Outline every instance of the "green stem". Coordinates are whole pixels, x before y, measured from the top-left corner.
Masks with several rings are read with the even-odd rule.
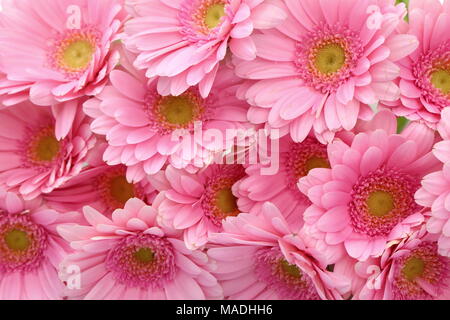
[[[397,133],[399,133],[400,134],[405,128],[409,122],[405,117],[398,117],[397,120]]]

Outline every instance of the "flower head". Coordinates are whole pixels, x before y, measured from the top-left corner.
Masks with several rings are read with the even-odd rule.
[[[313,237],[320,239],[329,247],[343,245],[350,257],[363,261],[371,257],[381,255],[390,241],[405,238],[411,231],[411,227],[419,225],[425,220],[421,208],[414,200],[414,194],[419,189],[421,179],[440,165],[430,151],[434,141],[434,133],[424,125],[413,123],[401,135],[395,134],[390,123],[395,122],[395,118],[390,112],[381,112],[366,126],[367,131],[357,134],[347,143],[337,140],[328,146],[328,156],[330,163],[330,169],[314,169],[305,177],[299,180],[299,188],[313,203],[305,212],[305,225],[315,227],[310,229]],[[382,124],[381,128],[377,129],[378,124]]]
[[[346,279],[338,279],[326,270],[326,261],[320,253],[312,248],[307,248],[302,239],[289,225],[278,209],[272,203],[268,202],[261,206],[261,211],[258,215],[248,214],[242,214],[236,217],[227,218],[223,225],[224,229],[222,233],[211,236],[213,245],[206,251],[210,257],[215,260],[214,274],[222,285],[224,289],[224,295],[233,300],[279,300],[300,300],[341,299],[341,294],[348,290],[348,284]]]
[[[450,259],[438,254],[437,247],[436,236],[428,234],[424,228],[423,228],[406,239],[395,245],[387,249],[381,258],[365,263],[359,263],[355,266],[356,276],[365,280],[356,298],[361,299],[406,300],[447,300],[450,296]]]
[[[117,209],[112,215],[111,219],[90,207],[84,207],[84,215],[89,225],[68,225],[59,227],[58,231],[71,245],[75,249],[75,253],[68,256],[61,266],[60,276],[64,281],[70,277],[69,266],[76,266],[80,267],[80,278],[81,286],[77,288],[67,287],[67,294],[72,297],[81,297],[85,299],[123,299],[127,300],[138,299],[160,300],[171,299],[217,299],[221,297],[222,291],[216,280],[207,270],[207,258],[203,252],[186,250],[179,233],[160,225],[156,219],[156,210],[134,197],[126,203],[123,209]]]
[[[79,215],[75,213],[67,213],[63,214],[47,208],[40,200],[30,202],[26,202],[13,193],[0,191],[0,280],[3,289],[0,294],[1,300],[16,300],[20,299],[33,300],[51,300],[63,298],[63,285],[58,276],[58,265],[71,250],[67,244],[56,232],[56,227],[63,224],[79,222]]]
[[[125,17],[122,7],[122,0],[99,0],[94,2],[86,0],[36,0],[30,5],[29,1],[20,0],[12,2],[5,2],[0,17],[0,33],[3,35],[0,40],[0,55],[1,59],[0,74],[5,73],[5,80],[0,80],[0,94],[4,93],[7,95],[3,104],[10,105],[21,101],[26,94],[35,105],[54,106],[60,112],[55,112],[56,121],[65,128],[56,128],[58,139],[64,138],[68,133],[76,111],[73,104],[63,103],[71,100],[100,93],[106,83],[108,74],[118,63],[120,53],[112,47],[113,41],[118,40],[118,32]]]
[[[37,105],[50,105],[58,101],[65,101],[87,95],[95,94],[104,86],[107,74],[114,67],[118,60],[117,51],[114,55],[110,50],[111,44],[117,37],[117,32],[121,24],[121,5],[119,1],[98,0],[94,11],[92,1],[82,0],[71,1],[65,0],[50,1],[46,0],[35,0],[32,5],[27,1],[14,1],[14,5],[5,2],[0,18],[3,37],[0,42],[3,72],[11,79],[31,82],[30,93],[30,99]]]
[[[84,104],[84,111],[94,119],[90,128],[96,133],[105,136],[109,144],[102,158],[110,165],[123,164],[127,166],[127,177],[129,182],[138,182],[148,175],[154,175],[168,163],[178,168],[200,169],[211,162],[217,155],[221,155],[233,146],[235,138],[226,131],[236,132],[253,128],[246,120],[247,104],[235,98],[238,86],[242,81],[234,75],[232,70],[224,66],[217,74],[218,81],[207,98],[202,98],[197,87],[193,87],[179,96],[163,96],[158,93],[156,81],[150,81],[131,67],[129,72],[115,70],[110,74],[111,83],[102,93]],[[208,136],[211,132],[219,134],[216,136]]]
[[[284,2],[288,18],[276,28],[253,34],[251,38],[255,41],[257,58],[252,61],[234,59],[237,75],[255,81],[240,94],[253,106],[248,114],[251,121],[257,123],[265,123],[268,128],[278,128],[285,134],[289,133],[295,142],[302,142],[312,130],[321,142],[330,142],[337,131],[353,129],[358,119],[366,119],[370,111],[367,104],[372,104],[381,99],[393,102],[399,98],[399,87],[393,82],[399,76],[399,67],[393,63],[405,56],[417,47],[417,41],[413,35],[398,35],[394,31],[401,21],[405,14],[404,6],[395,6],[393,1],[345,1],[341,0],[327,1],[306,0]]]
[[[146,70],[146,74],[149,78],[160,76],[158,88],[160,94],[180,95],[191,86],[198,85],[200,96],[207,97],[214,82],[221,82],[215,77],[220,63],[225,57],[228,47],[234,55],[247,60],[255,59],[255,44],[249,36],[253,33],[254,29],[263,29],[270,28],[280,23],[285,17],[285,13],[280,7],[279,1],[253,1],[245,0],[241,1],[221,0],[186,0],[174,2],[169,2],[161,0],[130,0],[132,19],[125,24],[125,43],[128,49],[138,54],[134,64],[137,68]],[[158,31],[154,32],[145,31],[152,28]]]
[[[58,141],[55,135],[55,121],[49,106],[39,108],[28,102],[24,102],[0,111],[2,122],[0,133],[1,150],[0,155],[0,184],[5,188],[20,194],[26,199],[32,199],[43,193],[48,193],[62,185],[82,170],[89,150],[95,146],[95,138],[90,130],[86,117],[82,114],[77,114],[69,134],[65,139]]]
[[[195,249],[203,246],[209,241],[210,233],[221,232],[223,220],[230,216],[237,216],[241,211],[238,205],[238,199],[233,192],[233,186],[245,176],[244,166],[238,165],[220,165],[214,164],[194,175],[182,170],[178,170],[170,166],[157,178],[158,186],[154,185],[162,191],[160,204],[157,206],[158,218],[162,223],[178,230],[183,230],[185,243],[188,248]]]
[[[401,70],[399,84],[401,95],[399,101],[386,103],[397,115],[404,116],[411,120],[422,120],[430,126],[435,128],[440,119],[441,110],[450,105],[450,36],[448,32],[448,14],[450,14],[450,7],[447,0],[444,5],[435,0],[425,2],[412,0],[409,5],[409,24],[405,27],[407,34],[417,37],[420,43],[416,50],[406,57],[397,62]]]

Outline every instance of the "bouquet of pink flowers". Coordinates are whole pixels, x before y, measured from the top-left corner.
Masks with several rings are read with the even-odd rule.
[[[0,15],[0,299],[229,300],[375,300],[450,299],[450,0],[2,0]]]

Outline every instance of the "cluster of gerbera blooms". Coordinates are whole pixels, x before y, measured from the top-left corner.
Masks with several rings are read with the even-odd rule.
[[[3,0],[0,15],[0,299],[337,299],[450,299],[450,0],[411,0],[408,4],[386,0]],[[268,158],[260,156],[257,162],[249,161],[251,147],[262,139],[278,169],[270,174]],[[226,133],[231,132],[253,132],[244,142]]]

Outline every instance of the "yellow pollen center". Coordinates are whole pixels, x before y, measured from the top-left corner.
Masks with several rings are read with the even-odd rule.
[[[220,210],[223,213],[227,214],[231,214],[235,213],[238,209],[237,203],[237,199],[233,194],[231,188],[224,188],[226,189],[219,190],[216,194],[216,205]]]
[[[394,200],[393,196],[389,193],[384,191],[373,191],[369,196],[367,200],[367,204],[370,214],[377,217],[382,217],[389,214],[393,210],[395,206],[394,204]]]
[[[110,194],[114,199],[123,204],[124,204],[130,199],[134,197],[134,185],[128,182],[125,176],[119,176],[115,177],[110,180]]]
[[[318,71],[323,74],[331,74],[336,72],[340,70],[344,66],[346,58],[345,57],[345,51],[340,45],[334,44],[328,44],[318,49],[317,55],[316,55],[314,63],[315,66]]]
[[[62,56],[62,62],[63,66],[71,70],[82,70],[86,68],[89,64],[93,58],[94,48],[90,42],[86,40],[77,40],[69,44],[64,50]]]
[[[134,253],[134,256],[137,261],[141,263],[146,264],[153,262],[155,258],[155,255],[153,251],[149,248],[140,248],[139,250]]]
[[[4,239],[8,248],[14,251],[22,251],[27,250],[30,244],[30,240],[26,232],[25,232],[21,230],[13,229],[5,234]]]
[[[448,70],[447,70],[442,69],[434,71],[431,75],[431,82],[435,88],[439,89],[443,94],[449,94],[450,92],[450,71]]]
[[[60,145],[57,139],[53,135],[49,136],[50,135],[46,135],[44,136],[38,140],[33,150],[37,161],[51,161],[55,159],[55,158],[58,154],[60,149]]]
[[[305,165],[308,173],[313,169],[318,168],[330,168],[330,165],[327,159],[321,157],[313,156],[307,160]]]
[[[425,263],[422,259],[415,257],[410,257],[406,262],[402,270],[402,272],[405,277],[408,281],[413,281],[418,277],[422,276],[425,268]]]
[[[207,8],[204,20],[206,26],[210,29],[212,29],[216,27],[220,24],[221,20],[221,19],[225,14],[225,5],[223,4],[214,4]]]
[[[294,278],[300,278],[301,276],[301,272],[299,268],[296,265],[290,264],[284,259],[282,260],[280,260],[280,264],[282,272],[287,275]]]
[[[161,107],[160,111],[162,115],[168,123],[175,125],[184,125],[188,124],[193,120],[194,116],[195,103],[188,97],[184,96],[170,96],[162,98],[164,99],[161,102]]]

